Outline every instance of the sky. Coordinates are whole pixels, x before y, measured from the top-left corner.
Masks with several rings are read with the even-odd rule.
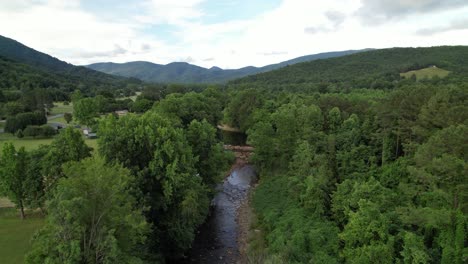
[[[182,61],[208,68],[214,66],[233,69],[251,65],[262,66],[283,61],[305,55],[350,49],[455,45],[468,45],[468,0],[329,0],[325,1],[311,0],[0,0],[0,35],[14,39],[30,47],[76,65],[82,65],[99,62],[109,62],[148,61],[160,64]]]

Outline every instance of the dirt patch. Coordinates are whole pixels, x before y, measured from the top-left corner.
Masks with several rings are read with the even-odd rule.
[[[232,132],[240,132],[242,131],[238,128],[228,126],[230,125],[223,124],[219,124],[221,125],[216,126],[221,130]]]
[[[11,208],[16,206],[8,199],[3,197],[2,197],[0,197],[0,208]]]

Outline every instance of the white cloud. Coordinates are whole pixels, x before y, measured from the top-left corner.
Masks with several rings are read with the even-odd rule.
[[[146,23],[150,23],[161,24],[165,23],[173,25],[183,25],[194,19],[199,18],[204,15],[202,10],[198,6],[205,0],[185,0],[181,1],[173,0],[147,0],[142,3],[144,14],[136,17],[139,22]]]
[[[285,0],[275,9],[257,14],[249,19],[225,21],[220,23],[204,24],[202,18],[207,15],[201,7],[205,0],[142,0],[141,5],[143,12],[136,16],[132,16],[111,20],[105,20],[97,14],[82,10],[79,0],[66,1],[54,0],[29,0],[7,1],[0,0],[0,34],[17,40],[29,46],[75,64],[85,64],[103,61],[120,62],[142,60],[165,64],[174,61],[186,61],[206,67],[217,66],[224,68],[237,68],[249,65],[260,66],[314,53],[348,49],[379,48],[403,46],[468,45],[468,33],[466,28],[458,26],[449,31],[429,29],[445,29],[448,20],[467,21],[468,6],[457,10],[446,8],[432,8],[430,13],[408,14],[390,22],[367,26],[362,24],[362,17],[356,14],[366,8],[367,0],[339,0],[331,1]],[[155,26],[171,25],[170,40],[167,34],[155,34],[142,30]],[[422,29],[431,34],[421,35]]]

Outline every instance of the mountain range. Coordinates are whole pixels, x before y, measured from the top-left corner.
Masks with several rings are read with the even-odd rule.
[[[175,83],[224,83],[231,80],[255,74],[273,70],[297,63],[330,58],[343,56],[353,54],[370,50],[371,49],[365,49],[361,50],[350,50],[315,54],[300,57],[290,60],[275,64],[268,65],[263,67],[256,67],[250,66],[237,69],[222,69],[218,67],[205,68],[184,62],[175,62],[164,65],[141,61],[122,63],[114,63],[110,62],[87,65],[88,68],[110,74],[127,77],[133,77],[147,82],[164,83],[172,82]]]

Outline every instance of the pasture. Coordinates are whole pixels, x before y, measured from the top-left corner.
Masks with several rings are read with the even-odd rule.
[[[447,76],[450,72],[446,70],[440,68],[434,67],[429,67],[424,69],[409,71],[404,73],[400,73],[400,76],[407,78],[412,78],[410,77],[414,74],[416,76],[416,80],[427,79],[425,78],[430,79],[436,76],[440,77],[438,78],[443,78]]]
[[[1,149],[3,149],[3,145],[8,142],[12,142],[14,144],[15,148],[19,149],[21,147],[25,147],[26,150],[31,150],[36,149],[41,145],[46,145],[50,144],[53,140],[53,138],[18,138],[15,136],[8,133],[0,133],[0,156],[1,154]],[[91,147],[95,150],[97,149],[97,140],[95,139],[87,139],[86,137],[85,142],[86,144]]]
[[[49,114],[50,115],[54,115],[68,113],[73,113],[73,105],[70,101],[69,105],[66,105],[62,102],[54,102],[54,106]]]

